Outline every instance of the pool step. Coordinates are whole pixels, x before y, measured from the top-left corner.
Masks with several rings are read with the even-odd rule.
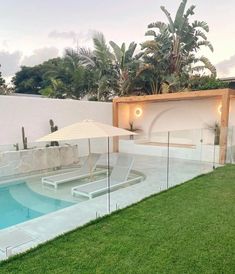
[[[72,203],[64,201],[57,199],[55,199],[41,195],[33,191],[28,187],[26,183],[22,183],[22,184],[15,185],[10,187],[9,191],[12,197],[19,203],[30,210],[33,210],[39,212],[43,214],[46,214],[66,207],[72,205]]]

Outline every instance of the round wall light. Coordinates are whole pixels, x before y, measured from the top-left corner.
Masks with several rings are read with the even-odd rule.
[[[222,113],[222,104],[220,104],[217,109],[219,114],[221,115]]]
[[[143,110],[139,107],[135,109],[135,116],[137,117],[141,117],[143,112]]]

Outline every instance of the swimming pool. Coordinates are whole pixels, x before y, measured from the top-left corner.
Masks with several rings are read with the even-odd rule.
[[[68,207],[74,204],[74,203],[69,202],[44,196],[37,193],[33,191],[29,188],[25,182],[15,182],[17,183],[0,186],[0,229],[1,229],[24,222],[58,210],[64,208]]]

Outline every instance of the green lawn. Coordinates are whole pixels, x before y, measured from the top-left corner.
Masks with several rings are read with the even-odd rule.
[[[235,273],[235,166],[228,165],[204,176],[199,177],[185,184],[145,200],[135,205],[103,219],[53,240],[27,253],[18,256],[0,264],[0,273],[31,273],[61,273],[65,274],[74,273],[88,274],[93,273],[124,274],[131,273],[135,274],[142,273],[147,274],[154,273],[213,273],[217,274],[224,273]]]

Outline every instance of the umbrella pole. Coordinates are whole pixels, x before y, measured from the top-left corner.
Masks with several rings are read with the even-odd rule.
[[[107,141],[108,145],[107,143],[108,148],[107,146],[108,150],[107,160],[108,168],[108,172],[107,174],[108,178],[107,183],[108,181],[108,187],[107,185],[108,189],[108,213],[110,213],[110,157],[109,142],[109,137],[108,137]]]
[[[90,138],[88,138],[88,145],[89,157],[91,152],[91,147]]]

